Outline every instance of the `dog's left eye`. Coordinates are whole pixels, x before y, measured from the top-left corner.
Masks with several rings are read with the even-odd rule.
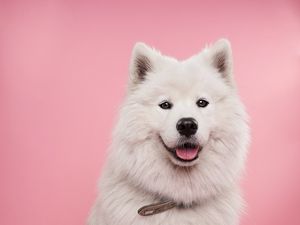
[[[199,99],[196,103],[198,107],[202,107],[203,108],[205,107],[210,103],[204,99]]]
[[[171,105],[173,104],[167,101],[165,101],[159,104],[159,106],[163,109],[171,109],[173,105]]]

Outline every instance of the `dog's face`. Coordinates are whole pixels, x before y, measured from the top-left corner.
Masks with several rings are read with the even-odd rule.
[[[121,118],[116,130],[117,143],[123,143],[118,148],[118,158],[126,158],[125,166],[135,179],[135,182],[143,183],[153,191],[163,193],[173,185],[174,190],[172,194],[176,195],[179,189],[191,180],[194,175],[195,183],[190,188],[199,193],[204,192],[206,188],[210,188],[208,192],[218,188],[216,183],[220,182],[225,185],[223,179],[231,180],[237,170],[241,168],[246,150],[247,137],[247,126],[245,122],[245,114],[236,92],[232,74],[231,51],[229,41],[221,40],[200,53],[184,61],[179,61],[173,58],[165,56],[143,44],[136,44],[133,51],[130,70],[129,92],[121,113]],[[189,192],[188,187],[184,188],[187,202]],[[187,175],[179,174],[187,171],[194,171]],[[128,148],[123,148],[125,142]]]
[[[151,130],[151,134],[155,134],[160,143],[168,152],[172,163],[181,166],[192,166],[198,162],[199,154],[208,141],[211,134],[218,126],[218,105],[224,104],[224,98],[231,93],[234,84],[231,79],[231,54],[229,45],[227,41],[220,41],[210,49],[207,49],[201,54],[180,62],[174,59],[161,55],[143,44],[137,44],[134,49],[131,67],[131,83],[136,100],[145,111],[144,120],[147,120],[147,127]]]
[[[170,68],[160,74],[153,74],[150,79],[152,79],[149,85],[149,89],[153,92],[148,95],[152,97],[148,101],[150,113],[153,117],[151,123],[154,131],[157,135],[161,143],[169,153],[170,159],[174,164],[182,166],[191,166],[198,162],[198,157],[202,149],[208,142],[211,132],[216,128],[218,120],[216,109],[217,105],[228,93],[228,88],[224,82],[217,77],[219,76],[213,68],[205,67],[199,62],[196,67],[194,62],[198,59],[193,59],[190,61],[173,63],[176,65],[170,65]],[[157,83],[162,84],[156,87]],[[156,78],[155,75],[161,76]]]

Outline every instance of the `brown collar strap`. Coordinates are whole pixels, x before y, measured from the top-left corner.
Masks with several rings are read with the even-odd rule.
[[[148,205],[142,207],[138,210],[138,214],[142,216],[148,216],[160,213],[166,211],[175,207],[176,205],[176,203],[172,201],[166,201],[164,202],[156,203]]]

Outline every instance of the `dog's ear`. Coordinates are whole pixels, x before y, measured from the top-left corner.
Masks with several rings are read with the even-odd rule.
[[[133,85],[137,84],[143,81],[146,77],[148,73],[153,72],[157,69],[157,63],[158,59],[162,57],[159,52],[143,43],[139,42],[137,43],[136,43],[133,49],[131,58],[130,67],[130,83]]]
[[[211,46],[208,49],[208,54],[209,60],[212,66],[217,69],[217,70],[225,80],[227,82],[232,85],[233,85],[232,71],[232,54],[230,42],[226,39],[220,39]]]

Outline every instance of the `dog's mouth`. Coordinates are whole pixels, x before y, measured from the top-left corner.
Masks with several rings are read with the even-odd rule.
[[[183,141],[179,144],[176,146],[172,148],[167,146],[161,137],[160,138],[160,139],[165,148],[171,153],[174,158],[180,161],[185,162],[191,162],[197,159],[200,151],[201,151],[202,147],[197,142],[189,140]]]

